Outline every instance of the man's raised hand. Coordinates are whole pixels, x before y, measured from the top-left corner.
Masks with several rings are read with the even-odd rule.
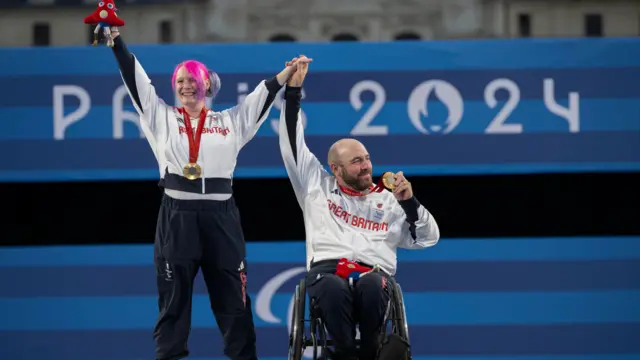
[[[289,79],[288,85],[294,87],[301,87],[304,80],[308,71],[308,64],[314,60],[303,55],[302,55],[296,59],[298,60],[292,61],[291,67],[293,67],[292,74]]]

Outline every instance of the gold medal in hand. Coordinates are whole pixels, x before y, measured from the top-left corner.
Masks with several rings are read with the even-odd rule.
[[[385,172],[382,176],[382,182],[385,187],[389,190],[393,191],[395,188],[395,174],[391,172]]]

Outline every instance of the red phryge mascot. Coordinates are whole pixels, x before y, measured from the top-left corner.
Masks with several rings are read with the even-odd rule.
[[[361,265],[355,262],[350,261],[346,258],[342,258],[338,262],[335,275],[336,275],[349,281],[351,285],[355,281],[373,271],[377,271],[377,267],[371,268]]]
[[[117,30],[117,27],[125,25],[125,22],[117,16],[116,11],[117,9],[113,0],[100,0],[97,9],[90,15],[84,19],[84,24],[97,25],[94,32],[94,40],[93,45],[96,46],[98,42],[98,37],[100,29],[102,28],[107,39],[107,46],[113,47],[114,43],[111,34],[111,30]]]

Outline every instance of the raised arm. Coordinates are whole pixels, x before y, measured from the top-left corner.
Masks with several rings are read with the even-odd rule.
[[[145,71],[134,55],[128,49],[118,31],[113,31],[112,35],[114,39],[114,43],[113,52],[116,58],[123,81],[135,108],[140,116],[141,125],[150,129],[153,134],[157,134],[162,124],[156,124],[156,114],[160,111],[164,111],[165,103],[157,96],[156,91]]]
[[[292,77],[285,91],[279,126],[279,144],[285,167],[295,192],[298,201],[302,206],[302,200],[307,194],[310,188],[319,183],[322,177],[328,175],[320,162],[308,148],[305,142],[303,125],[301,119],[301,88],[302,82],[306,73],[306,66],[302,65],[298,68],[305,70],[298,70]]]
[[[233,108],[229,109],[231,116],[235,120],[235,124],[238,128],[238,132],[240,137],[240,147],[246,145],[255,135],[266,119],[278,92],[288,80],[292,70],[292,66],[286,66],[281,72],[272,78],[267,80],[263,80],[255,87],[253,91],[246,96],[243,101]]]
[[[300,110],[301,88],[287,86],[282,107],[279,128],[279,138],[280,148],[285,167],[299,202],[306,196],[310,187],[320,182],[320,180],[326,173],[321,163],[308,148],[305,142],[303,126],[301,121]]]

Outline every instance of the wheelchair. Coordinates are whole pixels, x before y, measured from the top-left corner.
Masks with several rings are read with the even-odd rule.
[[[306,301],[307,297],[305,279],[304,277],[295,288],[290,328],[288,360],[301,360],[306,348],[313,347],[313,360],[325,359],[329,347],[333,345],[332,340],[327,338],[327,331],[314,305],[314,299],[310,299],[309,315],[306,319]],[[388,303],[379,343],[378,352],[379,356],[383,345],[389,334],[402,340],[407,345],[405,355],[397,360],[412,360],[411,356],[408,325],[401,287],[392,277],[388,279],[392,289],[390,299]],[[309,331],[307,331],[305,324],[309,323]],[[360,341],[356,339],[356,346]]]

